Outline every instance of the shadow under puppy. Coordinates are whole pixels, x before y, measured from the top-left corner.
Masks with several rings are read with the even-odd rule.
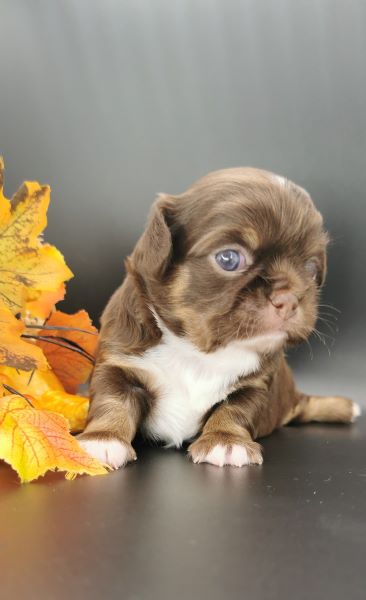
[[[347,398],[309,396],[296,390],[291,372],[284,357],[284,347],[307,339],[316,322],[319,290],[325,278],[327,235],[323,229],[322,218],[306,191],[290,181],[266,171],[249,168],[235,168],[209,173],[180,196],[160,195],[154,204],[146,229],[126,263],[127,273],[125,281],[112,296],[102,316],[99,349],[91,383],[91,405],[87,427],[78,439],[88,452],[115,469],[137,458],[131,444],[137,432],[179,448],[185,440],[192,441],[187,451],[194,462],[238,466],[262,463],[261,447],[254,440],[293,420],[304,422],[312,421],[351,422],[361,412],[358,406]]]

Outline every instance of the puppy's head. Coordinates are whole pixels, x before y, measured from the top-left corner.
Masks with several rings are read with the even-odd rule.
[[[325,278],[327,236],[323,229],[322,218],[307,192],[290,181],[265,171],[246,168],[237,168],[213,172],[200,180],[181,196],[161,195],[154,204],[147,227],[127,263],[128,272],[139,278],[150,306],[169,328],[178,335],[185,336],[203,351],[210,352],[235,340],[254,340],[257,345],[263,341],[265,350],[288,342],[293,343],[307,338],[314,326],[317,316],[317,301],[320,287]]]

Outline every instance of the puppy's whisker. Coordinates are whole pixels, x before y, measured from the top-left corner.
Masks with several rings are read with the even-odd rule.
[[[313,361],[314,357],[313,351],[312,347],[308,338],[307,337],[303,340],[307,343],[308,349],[309,347],[310,360]]]
[[[329,312],[329,309],[324,309],[324,307],[320,306],[320,307],[318,306],[319,311],[321,314],[325,314],[331,316],[336,319],[339,317],[339,313]]]
[[[326,340],[326,338],[328,338],[332,341],[332,345],[334,345],[335,339],[327,334],[316,329],[313,329],[313,334],[317,337],[327,350],[330,357],[331,355],[331,351],[329,346]]]
[[[322,316],[324,315],[325,316],[332,319],[332,320],[337,321],[338,321],[338,316],[332,313],[326,312],[322,310],[319,310],[319,315]]]
[[[324,323],[328,328],[330,332],[334,334],[338,332],[338,328],[332,323],[331,323],[326,319],[320,316],[319,315],[318,320]]]
[[[318,313],[320,317],[327,317],[327,319],[331,319],[332,321],[337,322],[338,320],[338,315],[335,315],[332,313],[325,312],[321,310],[319,310]]]
[[[332,336],[328,334],[317,329],[312,330],[320,335],[325,338],[328,338],[334,342],[335,342],[335,338]]]
[[[313,333],[319,340],[323,346],[327,349],[329,355],[330,357],[330,351],[329,347],[324,339],[318,332],[314,330]]]
[[[341,310],[331,305],[327,304],[318,304],[318,307],[321,308],[326,308],[332,310],[333,310],[339,314],[341,314]]]

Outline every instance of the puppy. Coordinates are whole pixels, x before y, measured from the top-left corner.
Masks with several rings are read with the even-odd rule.
[[[294,420],[301,422],[320,421],[350,423],[360,412],[359,406],[346,398],[309,396],[297,390],[284,356],[284,348],[307,339],[316,323],[319,291],[325,279],[327,238],[320,215],[306,191],[288,180],[268,172],[251,168],[235,168],[209,173],[180,196],[160,195],[154,204],[146,229],[126,263],[127,278],[112,296],[102,316],[99,349],[91,383],[91,405],[87,427],[78,439],[88,452],[115,469],[137,458],[132,443],[138,429],[148,437],[177,448],[189,440],[188,454],[195,463],[241,466],[262,463],[261,447],[255,440]]]

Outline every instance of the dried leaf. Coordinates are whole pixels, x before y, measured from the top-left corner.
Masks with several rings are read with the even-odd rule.
[[[44,410],[35,409],[29,406],[26,400],[16,395],[11,395],[0,398],[0,459],[4,460],[16,470],[22,482],[31,481],[43,475],[49,470],[65,471],[68,479],[74,478],[78,474],[98,475],[107,473],[106,468],[98,461],[87,454],[80,446],[75,438],[68,433],[67,420],[60,415]]]
[[[34,344],[27,342],[20,337],[25,328],[21,320],[16,319],[8,308],[0,303],[0,365],[6,365],[27,371],[37,368],[44,369],[48,368],[47,362],[42,350]]]
[[[50,198],[50,188],[46,186],[41,186],[36,182],[25,182],[9,202],[3,194],[3,181],[4,163],[0,158],[0,300],[15,314],[25,310],[25,304],[28,300],[35,301],[44,292],[52,292],[60,289],[61,284],[72,277],[72,273],[65,263],[62,255],[55,247],[42,243],[38,237],[46,226],[47,222],[46,214]]]
[[[65,293],[66,291],[64,282],[63,284],[62,282],[58,289],[51,291],[44,291],[40,293],[36,299],[27,301],[25,307],[25,312],[28,318],[36,318],[42,322],[49,317],[51,313],[54,308],[55,304],[64,299]]]
[[[51,370],[45,371],[35,371],[30,376],[29,372],[21,371],[5,366],[0,366],[0,385],[4,384],[29,398],[33,407],[42,409],[46,409],[62,415],[68,420],[70,431],[74,433],[82,431],[85,427],[89,404],[89,398],[82,396],[74,395],[66,393],[62,385],[55,374]],[[4,386],[0,390],[0,396],[10,394]]]
[[[64,388],[52,370],[42,371],[36,370],[32,373],[5,366],[0,366],[0,382],[8,383],[12,387],[22,394],[34,396],[39,396],[51,390],[60,391],[64,392]],[[0,395],[7,395],[7,393],[2,394],[0,388]]]
[[[63,383],[71,393],[87,378],[91,369],[97,340],[95,331],[85,310],[71,316],[57,313],[50,317],[55,305],[65,294],[64,282],[73,276],[64,261],[62,254],[53,246],[42,243],[40,236],[47,224],[46,215],[50,198],[50,189],[35,182],[25,182],[9,202],[3,194],[3,181],[4,163],[0,156],[0,458],[12,465],[22,481],[32,481],[50,470],[64,470],[68,479],[82,473],[94,475],[107,473],[105,467],[86,453],[69,433],[68,422],[73,431],[83,430],[90,400],[65,391]],[[52,372],[40,345],[52,358]],[[63,329],[72,326],[88,331],[69,332]],[[45,339],[37,345],[26,340],[36,337]],[[50,340],[57,344],[61,342],[73,350],[51,345]],[[47,325],[39,330],[45,319],[49,319]],[[21,315],[25,323],[19,319],[14,315]]]
[[[37,397],[31,396],[32,405],[36,408],[41,409],[45,409],[64,416],[67,420],[69,425],[70,431],[74,433],[82,431],[85,428],[89,405],[89,399],[81,396],[69,394],[63,391],[50,390]]]
[[[91,372],[93,365],[92,361],[77,353],[72,352],[71,350],[43,341],[37,341],[37,343],[42,349],[50,365],[68,393],[74,394],[77,390],[79,385],[87,380]],[[48,336],[57,338],[61,338],[72,343],[76,344],[92,357],[95,355],[97,343],[97,330],[91,323],[91,321],[86,311],[81,310],[74,314],[69,315],[59,311],[53,313],[47,323],[47,325],[78,328],[90,332],[71,331],[59,330],[47,331]]]

